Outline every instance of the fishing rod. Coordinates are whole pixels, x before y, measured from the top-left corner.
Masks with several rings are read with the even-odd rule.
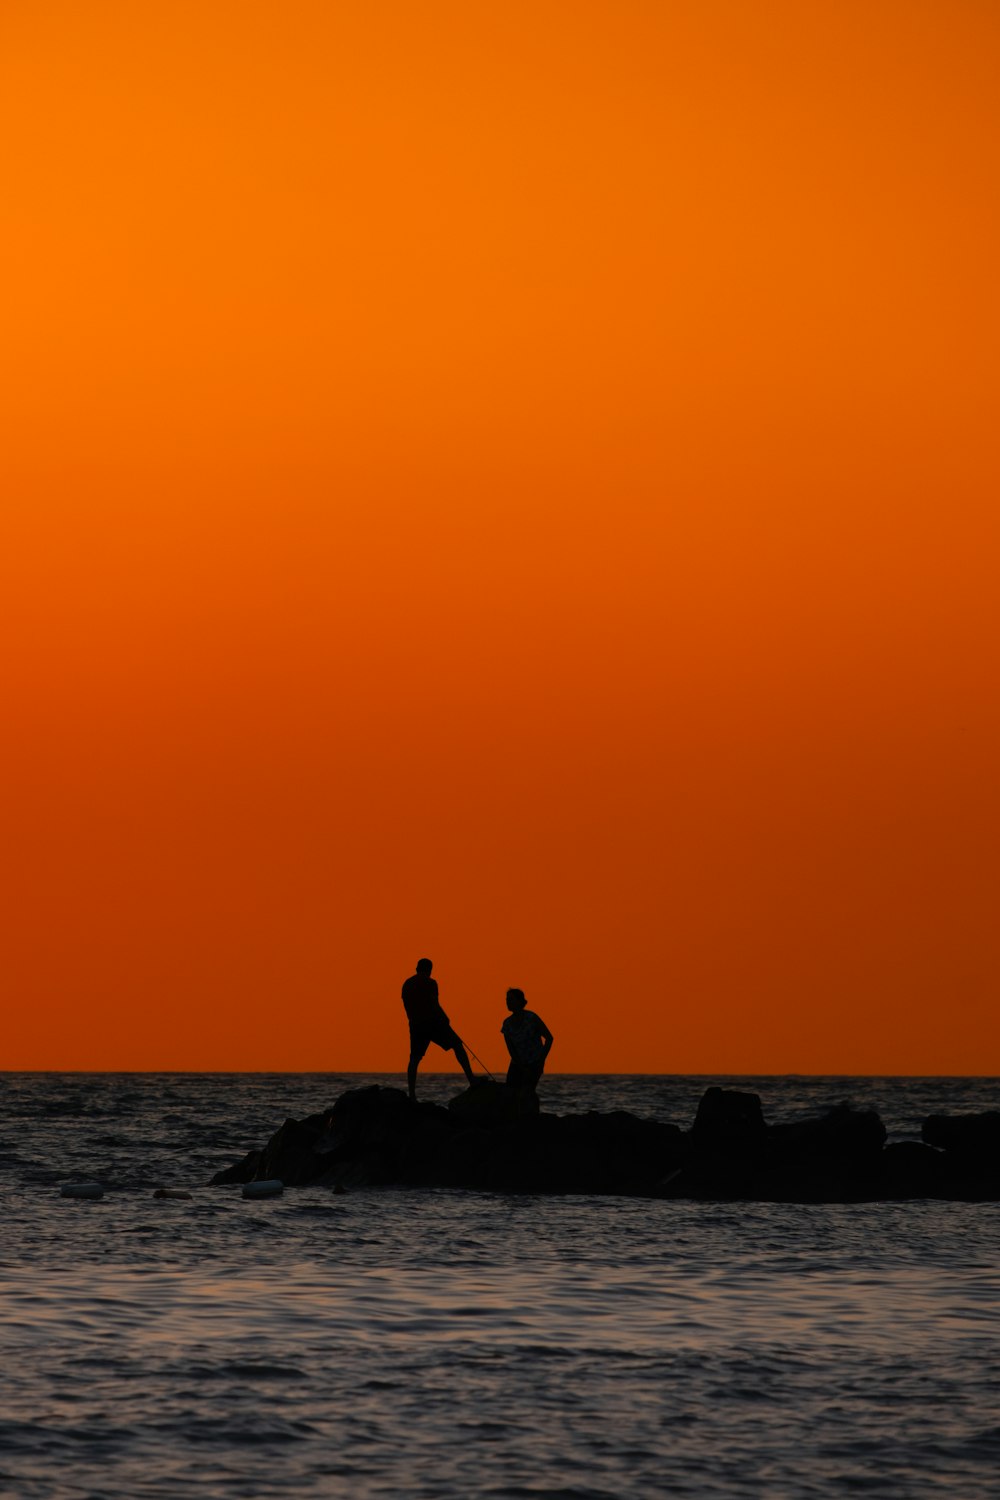
[[[472,1048],[459,1037],[461,1044],[480,1066],[492,1081],[497,1082],[495,1077],[478,1056]]]

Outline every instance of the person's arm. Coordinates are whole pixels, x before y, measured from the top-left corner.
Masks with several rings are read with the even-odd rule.
[[[509,1054],[512,1060],[514,1059],[514,1053],[510,1037],[506,1023],[501,1026],[501,1030]]]
[[[539,1025],[539,1033],[543,1046],[543,1058],[547,1058],[553,1044],[554,1038],[551,1032],[540,1016],[538,1017]]]

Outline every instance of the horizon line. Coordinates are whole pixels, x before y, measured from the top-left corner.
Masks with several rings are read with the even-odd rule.
[[[155,1076],[284,1077],[367,1077],[372,1075],[406,1078],[405,1069],[355,1069],[170,1068],[121,1068],[25,1067],[21,1068],[0,1068],[0,1078],[23,1075]],[[999,1073],[957,1072],[946,1073],[870,1072],[801,1072],[741,1072],[730,1070],[675,1072],[615,1070],[576,1072],[554,1070],[545,1074],[544,1078],[665,1078],[692,1079],[715,1078],[764,1079],[847,1079],[858,1078],[889,1079],[1000,1080]],[[436,1072],[421,1069],[421,1077],[461,1079],[460,1071]]]

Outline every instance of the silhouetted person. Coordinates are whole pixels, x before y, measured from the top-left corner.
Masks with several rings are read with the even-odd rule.
[[[534,1092],[543,1072],[546,1059],[553,1043],[553,1035],[542,1019],[535,1013],[527,1009],[524,991],[511,987],[506,994],[507,1008],[511,1013],[503,1023],[502,1032],[511,1058],[506,1081],[509,1086]]]
[[[419,1064],[432,1042],[446,1051],[453,1051],[471,1087],[475,1082],[469,1060],[461,1040],[452,1028],[449,1019],[439,1003],[437,982],[431,978],[432,961],[423,957],[417,962],[415,974],[405,981],[402,988],[402,999],[409,1023],[410,1037],[410,1053],[407,1074],[409,1098],[415,1101],[416,1076]]]

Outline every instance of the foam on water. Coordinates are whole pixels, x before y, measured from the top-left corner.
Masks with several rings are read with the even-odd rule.
[[[457,1496],[824,1495],[853,1488],[878,1496],[993,1495],[1000,1452],[997,1236],[1000,1206],[933,1203],[797,1206],[503,1197],[439,1191],[367,1192],[341,1197],[310,1188],[258,1203],[204,1184],[212,1171],[265,1139],[285,1115],[323,1108],[354,1078],[24,1078],[0,1077],[0,1493],[49,1500],[68,1495],[113,1497],[374,1495]],[[831,1080],[759,1081],[769,1119],[780,1119],[848,1097],[878,1105],[897,1134],[932,1109],[991,1107],[1000,1091],[990,1082]],[[558,1108],[620,1107],[688,1123],[705,1080],[552,1080],[546,1102]],[[60,1199],[57,1185],[75,1175],[103,1179],[108,1193],[98,1203]],[[192,1201],[151,1199],[160,1183],[191,1188]],[[447,1096],[454,1081],[437,1078],[425,1090]]]

